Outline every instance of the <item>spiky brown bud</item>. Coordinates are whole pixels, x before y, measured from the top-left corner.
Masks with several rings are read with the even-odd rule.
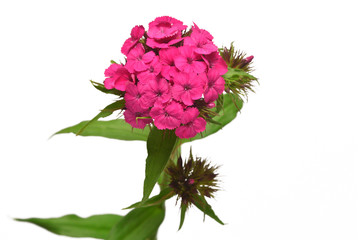
[[[177,164],[173,163],[165,170],[170,177],[170,181],[169,185],[178,196],[177,200],[181,199],[181,205],[188,207],[194,202],[197,196],[205,196],[209,198],[214,197],[214,193],[218,190],[218,181],[217,179],[218,173],[216,173],[218,166],[210,166],[206,159],[202,159],[199,157],[193,158],[191,150],[190,155],[187,161],[183,162],[181,155],[178,159]]]

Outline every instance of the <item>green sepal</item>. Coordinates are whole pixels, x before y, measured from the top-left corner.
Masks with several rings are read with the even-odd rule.
[[[205,197],[198,195],[197,194],[194,198],[194,205],[200,210],[204,213],[204,221],[205,219],[205,215],[207,215],[212,218],[219,223],[223,225],[225,225],[224,224],[215,213],[212,208],[207,202],[205,198]]]
[[[185,218],[187,207],[186,205],[181,205],[181,209],[180,209],[181,211],[180,222],[179,226],[178,231],[182,228]]]

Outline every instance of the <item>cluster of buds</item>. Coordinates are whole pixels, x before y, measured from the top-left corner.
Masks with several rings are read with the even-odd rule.
[[[215,106],[215,102],[225,89],[225,81],[222,76],[228,72],[227,64],[221,56],[217,46],[213,42],[213,37],[208,31],[201,29],[195,24],[187,31],[187,26],[175,18],[166,16],[160,17],[149,23],[147,32],[143,26],[135,26],[131,32],[131,37],[126,40],[121,50],[126,57],[126,64],[112,63],[106,71],[104,85],[106,89],[115,89],[124,92],[125,106],[124,116],[126,122],[135,128],[143,128],[148,124],[153,123],[159,130],[175,129],[175,134],[180,138],[191,138],[205,130],[210,110]]]
[[[229,67],[229,70],[224,77],[226,79],[225,90],[228,93],[233,93],[234,96],[240,96],[247,97],[248,91],[253,91],[253,82],[258,80],[257,78],[249,74],[252,70],[251,64],[254,57],[253,55],[246,57],[246,53],[235,50],[233,44],[231,44],[230,48],[224,47],[219,51],[221,56]]]

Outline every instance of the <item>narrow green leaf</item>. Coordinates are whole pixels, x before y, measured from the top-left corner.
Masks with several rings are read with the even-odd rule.
[[[87,127],[92,123],[96,121],[101,118],[104,118],[111,115],[114,111],[122,109],[125,107],[125,100],[123,99],[121,99],[107,106],[98,114],[92,119],[85,124],[76,134],[77,135],[81,135],[81,134],[85,129]]]
[[[105,88],[103,84],[90,80],[90,81],[95,88],[100,91],[107,94],[112,94],[120,96],[124,96],[124,92],[120,91],[116,89],[110,89],[110,90]]]
[[[212,208],[207,202],[203,196],[199,196],[199,194],[195,199],[195,203],[194,201],[195,206],[205,214],[209,216],[219,223],[223,225],[225,224],[216,216],[216,215],[212,209]]]
[[[163,131],[153,127],[148,137],[147,142],[147,147],[148,155],[146,161],[145,177],[144,184],[143,197],[142,202],[146,201],[151,193],[153,188],[164,169],[170,157],[176,143],[177,139],[178,139],[173,131]]]
[[[215,133],[221,129],[226,125],[236,118],[237,115],[239,111],[242,107],[243,106],[243,102],[240,98],[236,99],[232,99],[234,97],[229,94],[224,94],[223,97],[223,111],[219,113],[219,116],[215,116],[212,121],[214,121],[221,124],[208,123],[206,127],[206,130],[200,134],[196,135],[194,138],[188,139],[184,139],[183,142],[190,142],[195,140],[202,139]],[[235,100],[236,106],[234,103]]]
[[[56,234],[61,235],[72,237],[88,237],[92,238],[105,239],[108,235],[113,226],[121,219],[123,218],[122,216],[110,214],[103,215],[97,215],[91,216],[87,218],[82,218],[76,215],[66,215],[62,217],[58,218],[53,218],[43,219],[39,218],[19,219],[14,219],[19,221],[32,223],[49,231]]]
[[[84,136],[97,136],[121,140],[137,140],[146,141],[148,137],[149,133],[149,129],[147,128],[143,129],[139,129],[133,128],[127,123],[126,123],[124,119],[115,119],[117,120],[103,121],[95,121],[90,125],[83,130],[79,135]],[[73,133],[75,134],[79,132],[79,130],[83,128],[90,121],[84,121],[75,125],[61,130],[55,133],[54,135],[66,133]]]
[[[152,206],[160,204],[166,200],[170,198],[175,195],[175,194],[171,188],[167,187],[168,188],[165,188],[157,195],[143,202],[142,201],[140,202],[135,203],[125,209],[137,208],[141,207],[145,207]]]
[[[182,228],[185,218],[186,211],[187,209],[186,205],[181,205],[181,210],[180,223],[178,231],[179,230]]]
[[[156,235],[159,227],[163,221],[165,214],[165,209],[163,205],[158,205],[154,206],[141,208],[136,208],[130,212],[115,225],[114,226],[106,240],[139,240],[156,239]]]

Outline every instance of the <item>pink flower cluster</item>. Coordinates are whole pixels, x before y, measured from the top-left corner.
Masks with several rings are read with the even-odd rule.
[[[126,57],[126,64],[111,64],[109,68],[105,70],[105,77],[104,86],[108,89],[116,89],[125,92],[125,109],[124,113],[125,121],[135,128],[143,128],[148,124],[152,123],[159,129],[174,129],[177,136],[181,138],[190,138],[206,129],[206,120],[201,117],[196,102],[201,100],[209,108],[214,107],[214,102],[224,90],[225,81],[221,76],[227,72],[227,65],[218,52],[218,47],[212,42],[213,36],[207,31],[194,24],[189,32],[186,31],[187,26],[175,18],[165,16],[159,17],[149,23],[149,28],[146,33],[144,26],[135,26],[131,32],[131,37],[126,40],[122,47],[121,51]]]

